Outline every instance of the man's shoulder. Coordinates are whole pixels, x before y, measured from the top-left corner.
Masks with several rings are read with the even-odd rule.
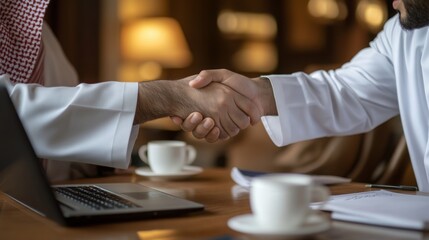
[[[400,23],[399,14],[396,14],[396,15],[387,20],[384,26],[383,31],[384,32],[391,33],[399,31],[403,31],[403,30]]]
[[[396,14],[396,15],[392,17],[385,23],[383,31],[387,34],[394,34],[395,37],[398,38],[406,36],[413,37],[417,37],[421,35],[422,34],[427,35],[429,32],[429,26],[427,26],[412,30],[406,30],[401,26],[399,14]]]
[[[382,31],[381,31],[370,45],[379,49],[386,48],[395,48],[399,46],[408,46],[407,48],[421,47],[423,45],[427,45],[426,40],[429,36],[429,26],[423,27],[418,29],[410,30],[405,30],[401,25],[399,15],[398,13],[386,22]]]

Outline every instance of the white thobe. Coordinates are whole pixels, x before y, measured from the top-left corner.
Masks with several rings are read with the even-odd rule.
[[[0,82],[7,85],[13,102],[36,153],[39,157],[54,160],[88,163],[118,168],[127,168],[129,164],[132,150],[138,131],[138,126],[133,126],[134,117],[137,99],[137,83],[106,82],[95,84],[81,84],[75,87],[43,87],[37,84],[19,84],[13,85],[5,74],[0,77]]]
[[[278,112],[278,116],[267,116],[262,118],[265,127],[271,138],[276,145],[280,146],[304,140],[327,136],[335,136],[362,133],[370,130],[396,115],[400,114],[416,179],[420,190],[429,192],[429,142],[428,133],[429,113],[428,109],[429,97],[429,27],[406,31],[400,26],[398,14],[385,24],[384,28],[371,43],[369,47],[362,50],[350,61],[337,70],[327,71],[318,71],[311,74],[298,73],[287,75],[271,75],[266,77],[270,79],[273,89]]]

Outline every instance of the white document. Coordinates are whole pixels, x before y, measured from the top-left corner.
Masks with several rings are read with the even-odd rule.
[[[256,177],[268,174],[267,172],[261,172],[244,170],[234,167],[231,171],[231,178],[239,185],[248,188],[251,186],[251,182],[254,177]],[[329,185],[334,184],[347,183],[351,181],[351,180],[352,179],[335,176],[327,175],[311,175],[312,178],[315,183],[323,185]]]
[[[332,211],[332,219],[341,220],[355,222],[393,227],[421,230],[429,230],[429,196],[403,194],[382,190],[377,191],[373,191],[333,196],[329,201],[322,206],[322,210]]]

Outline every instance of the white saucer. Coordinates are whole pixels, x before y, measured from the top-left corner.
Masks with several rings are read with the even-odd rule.
[[[257,224],[256,220],[252,214],[246,214],[231,218],[228,222],[228,225],[230,228],[239,232],[255,235],[278,236],[299,236],[313,234],[321,232],[329,229],[330,225],[330,221],[325,217],[321,215],[316,214],[312,214],[306,221],[303,225],[298,228],[294,229],[279,229],[277,230],[265,229]]]
[[[175,180],[184,179],[193,176],[202,172],[204,170],[200,167],[196,166],[185,166],[182,170],[181,172],[173,173],[155,173],[148,167],[142,167],[135,169],[135,173],[138,175],[147,177],[153,180]]]

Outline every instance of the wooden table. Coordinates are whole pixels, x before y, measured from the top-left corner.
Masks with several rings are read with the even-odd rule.
[[[263,237],[256,237],[236,232],[227,226],[227,220],[234,216],[250,212],[248,193],[237,190],[229,175],[229,169],[206,169],[203,173],[186,180],[170,182],[160,181],[152,181],[136,175],[125,175],[103,178],[74,180],[73,183],[104,182],[136,182],[185,198],[204,204],[207,208],[202,212],[179,217],[113,223],[71,228],[61,226],[28,210],[2,194],[0,194],[0,239],[84,239],[88,240],[95,239],[195,239],[267,239]],[[325,232],[305,237],[305,239],[421,239],[429,237],[429,235],[416,231],[410,231],[333,221],[331,229]],[[363,184],[352,183],[330,187],[332,194],[338,194],[364,191],[368,191]]]

